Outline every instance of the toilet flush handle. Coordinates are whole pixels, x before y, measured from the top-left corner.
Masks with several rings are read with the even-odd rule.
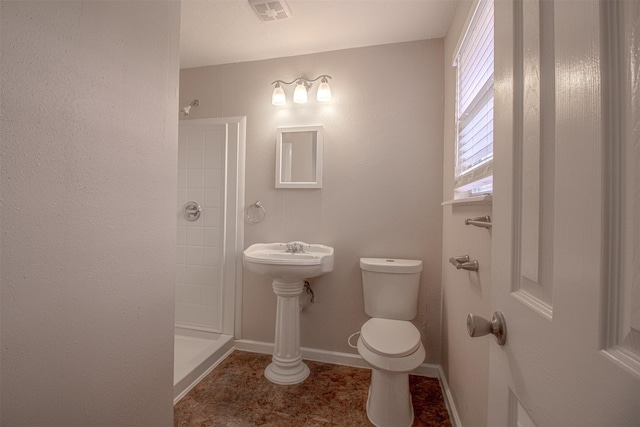
[[[504,345],[506,341],[506,325],[504,317],[502,313],[498,311],[494,312],[492,320],[490,321],[480,316],[473,314],[468,314],[467,319],[467,326],[468,334],[472,337],[477,337],[486,335],[490,333],[494,335],[499,345]]]

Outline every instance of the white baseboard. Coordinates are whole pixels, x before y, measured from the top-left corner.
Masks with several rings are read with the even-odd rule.
[[[451,392],[448,385],[447,381],[441,366],[438,366],[439,373],[438,376],[443,394],[444,399],[450,418],[453,427],[462,427],[459,416],[456,409]]]
[[[334,352],[303,347],[301,349],[303,359],[327,363],[356,367],[363,368],[370,368],[362,358],[357,354],[353,354],[338,352]],[[263,354],[272,354],[274,349],[274,344],[256,341],[240,339],[235,341],[235,345],[236,349],[251,352]]]
[[[244,351],[262,354],[272,354],[274,348],[274,344],[250,340],[240,339],[236,339],[234,344],[236,349]]]
[[[370,367],[362,358],[359,354],[328,351],[303,347],[301,349],[303,359],[327,363],[370,369]],[[236,349],[251,352],[265,354],[273,354],[274,344],[243,339],[234,341]],[[410,374],[434,378],[439,378],[442,371],[439,365],[423,363]]]

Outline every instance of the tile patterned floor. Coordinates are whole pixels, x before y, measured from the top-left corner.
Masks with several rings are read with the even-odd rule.
[[[289,386],[282,386],[271,383],[263,375],[264,368],[270,363],[271,356],[245,352],[236,350],[174,406],[174,427],[208,426],[243,427],[257,426],[274,427],[328,426],[372,426],[367,417],[365,408],[371,371],[367,369],[349,367],[310,361],[305,361],[311,371],[310,377],[300,384]],[[415,415],[414,426],[451,426],[438,380],[425,377],[409,376]]]

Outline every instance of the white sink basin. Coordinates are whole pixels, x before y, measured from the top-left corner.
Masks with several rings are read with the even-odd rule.
[[[244,251],[243,263],[250,271],[267,276],[274,279],[297,281],[319,276],[332,271],[334,263],[333,248],[318,244],[309,244],[302,242],[292,242],[298,245],[298,248],[302,247],[302,251],[294,252],[286,251],[293,243],[259,243],[252,245]]]

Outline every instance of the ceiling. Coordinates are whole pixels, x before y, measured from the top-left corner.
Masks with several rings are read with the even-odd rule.
[[[270,22],[262,22],[255,13],[247,0],[182,0],[182,7],[180,53],[181,57],[181,68],[188,68],[291,56],[367,46],[444,37],[458,0],[287,0],[292,16],[287,19]]]

